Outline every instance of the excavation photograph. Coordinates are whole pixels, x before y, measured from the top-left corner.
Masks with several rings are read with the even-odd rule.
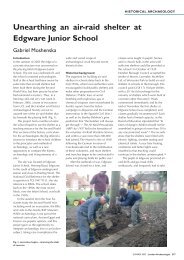
[[[157,247],[167,247],[167,171],[140,171],[132,172],[116,171],[110,171],[101,170],[89,174],[78,172],[66,173],[66,246],[69,247]]]

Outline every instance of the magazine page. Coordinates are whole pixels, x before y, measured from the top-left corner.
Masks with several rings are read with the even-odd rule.
[[[182,190],[183,118],[183,37],[184,1],[148,1],[142,0],[102,1],[32,1],[27,2],[19,0],[3,2],[1,22],[2,63],[1,112],[2,123],[1,132],[2,183],[1,188],[2,205],[1,222],[1,242],[3,254],[6,259],[46,259],[55,258],[78,259],[86,253],[87,258],[92,259],[100,256],[110,259],[119,253],[130,259],[156,257],[181,259],[182,244],[178,230],[182,230],[181,209]]]

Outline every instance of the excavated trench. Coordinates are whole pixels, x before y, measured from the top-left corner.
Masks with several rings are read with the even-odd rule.
[[[167,200],[166,198],[158,202],[142,204],[140,209],[141,213],[142,224],[139,226],[131,228],[127,227],[130,222],[130,218],[126,216],[126,214],[118,212],[113,212],[106,214],[106,218],[101,219],[98,228],[97,226],[96,242],[89,247],[167,247]],[[77,207],[67,207],[66,224],[67,233],[66,238],[66,247],[83,247],[79,242],[79,232],[77,229],[76,213]]]
[[[129,217],[124,213],[119,214],[115,214],[108,213],[106,216],[99,220],[97,226],[95,233],[95,241],[96,242],[89,246],[113,246],[113,243],[119,239],[122,238],[122,234],[124,233],[128,234],[131,230],[127,227],[130,222],[130,217]],[[78,229],[73,229],[66,232],[66,246],[72,247],[70,246],[77,247],[82,246],[80,243],[80,238]]]

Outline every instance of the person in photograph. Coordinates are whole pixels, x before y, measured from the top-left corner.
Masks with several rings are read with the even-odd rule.
[[[138,192],[141,192],[142,190],[142,184],[131,175],[129,175],[128,178],[128,189],[130,190],[134,190]]]
[[[100,207],[109,202],[109,196],[105,195],[104,195],[100,197],[89,198],[91,199],[86,200],[86,202],[82,204],[78,207],[77,214],[77,218],[78,226],[80,234],[80,243],[85,246],[89,246],[91,244],[95,242],[95,236],[94,238],[96,225],[95,219],[96,221],[96,213]]]
[[[107,175],[106,176],[106,171],[100,171],[98,174],[94,175],[90,182],[90,191],[89,196],[91,197],[93,193],[93,191],[95,192],[95,196],[98,196],[96,197],[103,195],[107,193],[108,195],[109,193],[109,179]]]
[[[125,207],[130,206],[131,208],[131,224],[128,225],[129,228],[133,227],[137,225],[141,222],[140,212],[139,207],[140,209],[140,204],[142,201],[142,197],[141,193],[134,190],[128,190],[125,188],[121,188],[119,191],[119,198],[116,204],[119,205],[124,208]]]

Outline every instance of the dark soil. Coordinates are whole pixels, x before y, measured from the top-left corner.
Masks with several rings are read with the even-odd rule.
[[[114,242],[112,246],[115,247],[167,247],[167,203],[166,199],[159,202],[147,204],[142,204],[140,208],[142,221],[141,225],[133,228],[132,231],[125,236]],[[105,225],[99,226],[97,230],[97,238],[96,236],[97,241],[126,228],[130,222],[130,218],[124,212],[117,214],[112,214],[107,212],[106,215],[113,221],[113,225],[110,229],[106,229]],[[76,217],[76,213],[77,207],[66,206],[66,229],[68,230],[77,228]]]

